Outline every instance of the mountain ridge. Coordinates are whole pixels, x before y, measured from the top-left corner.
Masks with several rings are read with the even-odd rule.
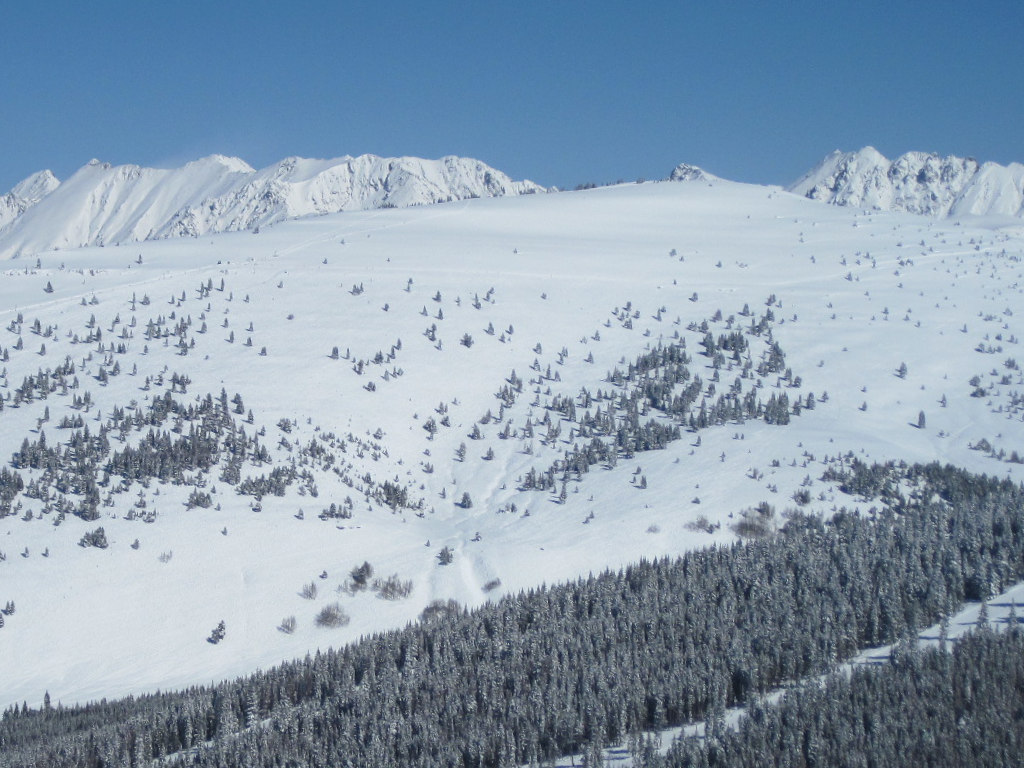
[[[834,151],[786,189],[792,193],[831,204],[891,211],[900,211],[941,218],[965,215],[994,215],[1024,217],[1024,165],[1013,163],[1005,166],[992,162],[980,163],[975,159],[921,152],[908,152],[891,161],[871,146],[852,152]]]
[[[478,160],[451,155],[434,160],[407,156],[385,157],[369,154],[320,160],[291,156],[258,170],[240,158],[213,154],[171,169],[109,164],[93,158],[63,183],[48,169],[29,176],[0,198],[0,260],[60,249],[128,243],[237,231],[255,231],[283,220],[349,211],[408,207],[471,198],[530,194],[549,190],[529,181],[518,181]],[[925,152],[908,152],[891,161],[871,146],[852,152],[833,151],[786,190],[806,198],[836,205],[905,212],[939,218],[967,215],[994,215],[1024,218],[1024,164],[1005,165]],[[714,181],[719,179],[696,166],[681,162],[668,176],[667,181]]]
[[[208,234],[216,232],[252,230],[290,218],[347,211],[420,205],[477,197],[491,197],[542,192],[546,189],[529,181],[518,181],[476,159],[449,156],[432,161],[413,157],[384,158],[375,155],[347,156],[325,160],[290,157],[258,171],[239,158],[211,155],[172,169],[149,168],[136,165],[116,165],[92,160],[62,183],[48,170],[30,176],[0,200],[0,259],[35,254],[50,250]]]

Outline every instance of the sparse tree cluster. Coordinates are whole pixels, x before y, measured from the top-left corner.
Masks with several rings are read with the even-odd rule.
[[[605,376],[612,389],[593,393],[585,389],[575,397],[553,394],[544,416],[536,425],[528,420],[523,430],[526,437],[543,427],[542,443],[554,443],[568,424],[571,448],[564,451],[562,458],[543,471],[532,468],[520,479],[520,489],[554,491],[559,483],[579,478],[595,465],[614,467],[621,458],[629,459],[638,452],[661,449],[681,437],[683,428],[695,432],[714,425],[740,424],[749,419],[762,419],[769,424],[784,425],[803,407],[814,408],[813,393],[792,403],[786,392],[771,392],[766,402],[761,395],[761,376],[783,373],[781,379],[794,386],[798,379],[785,366],[785,356],[779,344],[771,339],[771,310],[760,321],[751,325],[746,334],[736,330],[713,339],[706,322],[691,330],[705,329],[704,355],[713,359],[714,379],[707,383],[691,371],[692,360],[683,341],[658,346],[642,354],[624,370],[616,367]],[[747,337],[763,335],[769,338],[755,372]],[[736,364],[742,369],[726,392],[717,393],[718,371],[731,369]],[[498,392],[499,398],[513,399],[514,391],[507,386]]]

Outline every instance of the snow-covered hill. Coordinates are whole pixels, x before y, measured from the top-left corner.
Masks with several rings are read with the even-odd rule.
[[[651,183],[300,218],[259,230],[48,252],[7,264],[0,287],[0,608],[14,604],[0,627],[0,705],[95,699],[220,680],[413,620],[436,599],[470,606],[518,590],[709,544],[730,542],[756,506],[759,525],[776,525],[791,505],[827,514],[852,501],[822,476],[840,455],[870,460],[941,461],[1018,481],[1024,476],[1024,390],[1020,362],[1023,237],[1019,227],[1004,229],[822,205],[770,188],[716,180],[712,183]],[[211,158],[200,173],[229,189],[256,174],[237,163]],[[346,627],[317,622],[335,603],[352,619]],[[297,163],[289,178],[317,179],[322,171]],[[351,571],[366,561],[376,572],[360,586]],[[105,179],[114,169],[83,170]]]
[[[911,151],[891,162],[871,146],[855,152],[845,153],[836,150],[788,189],[795,194],[833,204],[888,211],[900,211],[937,217],[972,215],[1024,216],[1024,165],[1015,163],[1005,166],[990,162],[979,164],[976,160]]]
[[[515,180],[477,160],[448,156],[435,161],[411,157],[383,158],[371,155],[324,160],[288,158],[258,172],[240,159],[214,155],[168,170],[127,165],[113,166],[93,160],[61,185],[48,170],[29,178],[0,200],[0,259],[64,248],[125,243],[227,231],[251,230],[286,219],[345,211],[414,206],[469,198],[506,196],[545,191],[531,182]]]

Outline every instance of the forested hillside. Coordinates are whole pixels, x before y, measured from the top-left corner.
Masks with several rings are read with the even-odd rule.
[[[720,719],[726,707],[747,703],[782,683],[825,672],[860,649],[896,640],[952,612],[965,599],[982,599],[1024,575],[1024,489],[1011,483],[977,476],[946,466],[869,466],[854,460],[834,474],[846,492],[877,503],[867,515],[839,511],[830,521],[794,512],[778,533],[741,544],[693,552],[678,559],[649,562],[563,586],[534,590],[470,612],[442,603],[430,607],[419,624],[224,685],[79,708],[9,709],[2,721],[3,765],[99,766],[136,764],[173,754],[186,765],[234,766],[439,765],[502,766],[539,762],[582,749],[592,755],[634,733],[703,718]]]
[[[857,668],[850,676],[831,676],[823,686],[816,681],[787,694],[778,705],[753,705],[737,732],[710,722],[706,741],[690,739],[674,743],[664,757],[649,742],[638,746],[634,765],[640,768],[698,768],[725,765],[735,768],[775,766],[857,765],[868,766],[954,766],[962,768],[1018,765],[1024,748],[1024,635],[1016,624],[1011,631],[998,635],[986,628],[961,640],[950,654],[946,649],[919,650],[907,646],[885,666]]]

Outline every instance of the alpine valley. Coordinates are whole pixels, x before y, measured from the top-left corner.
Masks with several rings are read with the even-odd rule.
[[[35,709],[213,685],[419,622],[428,624],[543,587],[716,546],[722,553],[779,536],[793,518],[905,511],[934,497],[907,467],[933,463],[1019,485],[1024,477],[1024,203],[1024,168],[912,153],[891,162],[869,149],[830,156],[789,189],[732,182],[685,164],[662,180],[562,192],[510,177],[476,160],[360,157],[323,161],[291,158],[258,172],[240,159],[212,156],[172,170],[89,163],[63,183],[45,171],[17,185],[0,202],[0,607],[0,706]],[[1011,559],[985,568],[948,605],[997,593],[1020,579],[1024,564]],[[850,482],[857,471],[890,462],[883,496]],[[257,697],[253,718],[232,727],[277,729],[279,713]],[[594,741],[581,734],[548,745],[551,753]],[[677,724],[678,717],[651,709],[649,724]],[[939,619],[922,608],[922,628]],[[728,700],[744,700],[737,682]]]

